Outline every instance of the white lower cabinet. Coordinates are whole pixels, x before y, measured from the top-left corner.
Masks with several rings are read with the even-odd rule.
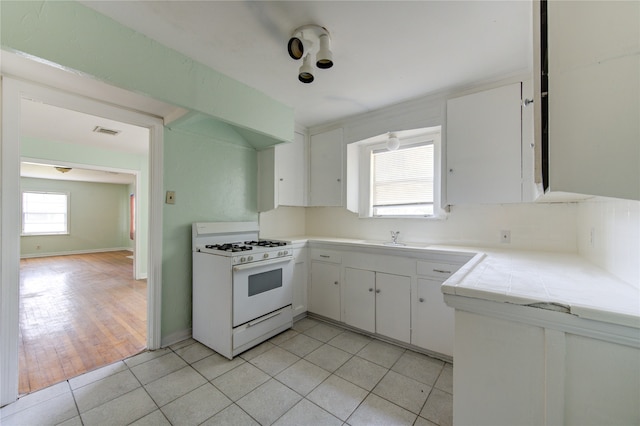
[[[310,311],[314,313],[340,322],[340,264],[331,263],[311,260],[311,284]]]
[[[343,290],[344,312],[344,323],[368,332],[375,333],[410,344],[411,326],[410,306],[411,302],[411,277],[345,267],[345,281]]]
[[[455,307],[455,333],[456,351],[453,378],[454,395],[453,414],[456,424],[492,425],[640,425],[640,344],[636,328],[580,318],[574,315],[506,303],[489,302],[477,299],[451,296],[450,303]]]
[[[404,342],[410,343],[411,330],[411,317],[410,313],[411,297],[411,278],[406,276],[401,276],[377,272],[376,275],[376,333]]]
[[[446,355],[453,356],[454,338],[454,321],[455,311],[444,303],[441,291],[442,280],[418,278],[417,283],[417,294],[415,297],[415,309],[411,343],[420,347],[427,348],[432,351]]]
[[[294,249],[293,256],[294,256],[293,283],[293,298],[292,311],[294,318],[298,315],[305,313],[307,310],[307,291],[308,273],[306,257],[307,257],[306,249]]]
[[[309,297],[309,312],[340,322],[368,333],[385,337],[423,349],[427,352],[452,358],[454,337],[454,310],[446,305],[441,290],[442,283],[449,278],[463,265],[472,258],[472,254],[437,251],[402,252],[395,248],[387,250],[365,248],[361,250],[341,244],[318,243],[309,247],[310,276]]]
[[[343,292],[344,308],[344,317],[343,319],[345,323],[371,333],[375,333],[375,272],[371,271],[351,268],[347,267],[345,270],[345,284]]]

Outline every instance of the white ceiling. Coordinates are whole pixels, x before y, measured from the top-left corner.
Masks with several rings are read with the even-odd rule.
[[[23,99],[21,103],[21,136],[46,141],[54,141],[83,146],[88,146],[105,152],[114,151],[146,157],[148,153],[149,137],[149,129],[58,107],[27,99]],[[108,169],[97,169],[87,165],[80,166],[63,161],[55,163],[28,159],[21,163],[21,176],[35,178],[123,184],[130,184],[135,182],[135,175],[118,170]],[[120,131],[117,135],[113,136],[92,131],[98,126],[108,129]],[[71,166],[72,170],[66,173],[62,173],[56,170],[54,166]]]
[[[532,68],[532,0],[490,1],[253,1],[88,1],[82,3],[145,35],[237,80],[257,89],[294,108],[297,125],[312,127],[444,90],[469,87],[481,82],[530,73]],[[102,148],[142,153],[147,149],[148,133],[140,137],[141,128],[25,100],[22,129],[24,135],[73,143],[90,143]],[[89,78],[83,77],[2,51],[2,74],[18,76],[121,105],[123,98],[132,109],[154,113],[160,117],[175,118],[187,112],[173,106],[136,95]],[[295,28],[311,23],[326,27],[331,33],[335,67],[328,70],[315,70],[316,80],[309,85],[296,80],[300,62],[289,58],[286,45]],[[111,137],[91,133],[96,125],[125,130],[119,136]]]
[[[532,0],[492,1],[153,1],[89,1],[82,3],[147,36],[239,81],[257,89],[294,108],[297,124],[310,127],[359,114],[442,90],[467,87],[475,83],[532,72]],[[304,84],[296,80],[300,63],[290,58],[287,52],[287,43],[294,29],[305,24],[317,24],[327,28],[331,34],[335,67],[328,70],[316,70],[314,83]]]
[[[63,108],[29,100],[23,99],[21,105],[21,135],[25,137],[83,145],[88,145],[98,149],[123,152],[138,155],[148,155],[149,129]],[[96,126],[121,132],[115,136],[94,132]]]

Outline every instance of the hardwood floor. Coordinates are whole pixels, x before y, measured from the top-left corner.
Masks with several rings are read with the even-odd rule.
[[[19,394],[32,392],[140,352],[146,347],[147,305],[146,280],[133,280],[133,262],[128,251],[111,252],[23,259],[20,265],[19,348]]]

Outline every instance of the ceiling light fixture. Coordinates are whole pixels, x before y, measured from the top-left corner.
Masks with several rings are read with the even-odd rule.
[[[316,66],[321,69],[330,69],[333,65],[333,56],[331,50],[330,35],[327,29],[318,25],[310,24],[297,28],[289,39],[287,47],[290,57],[295,60],[303,59],[303,63],[299,70],[298,80],[304,83],[311,83],[314,79],[313,71],[310,64],[312,54],[316,52]]]
[[[389,133],[387,143],[387,149],[390,151],[394,151],[398,149],[400,145],[400,141],[396,134],[394,133]]]
[[[303,64],[300,68],[298,78],[300,82],[306,83],[310,83],[314,81],[314,77],[310,63],[310,56],[308,53],[303,60]]]

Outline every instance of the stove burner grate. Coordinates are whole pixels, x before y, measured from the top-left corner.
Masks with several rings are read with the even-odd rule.
[[[259,241],[245,241],[244,244],[251,246],[257,246],[262,247],[273,248],[282,246],[286,246],[286,242],[279,241],[261,240]]]
[[[224,243],[226,244],[221,244],[205,245],[205,248],[210,249],[215,249],[223,251],[232,252],[237,252],[248,251],[253,249],[253,247],[245,245],[241,245],[232,243]]]

